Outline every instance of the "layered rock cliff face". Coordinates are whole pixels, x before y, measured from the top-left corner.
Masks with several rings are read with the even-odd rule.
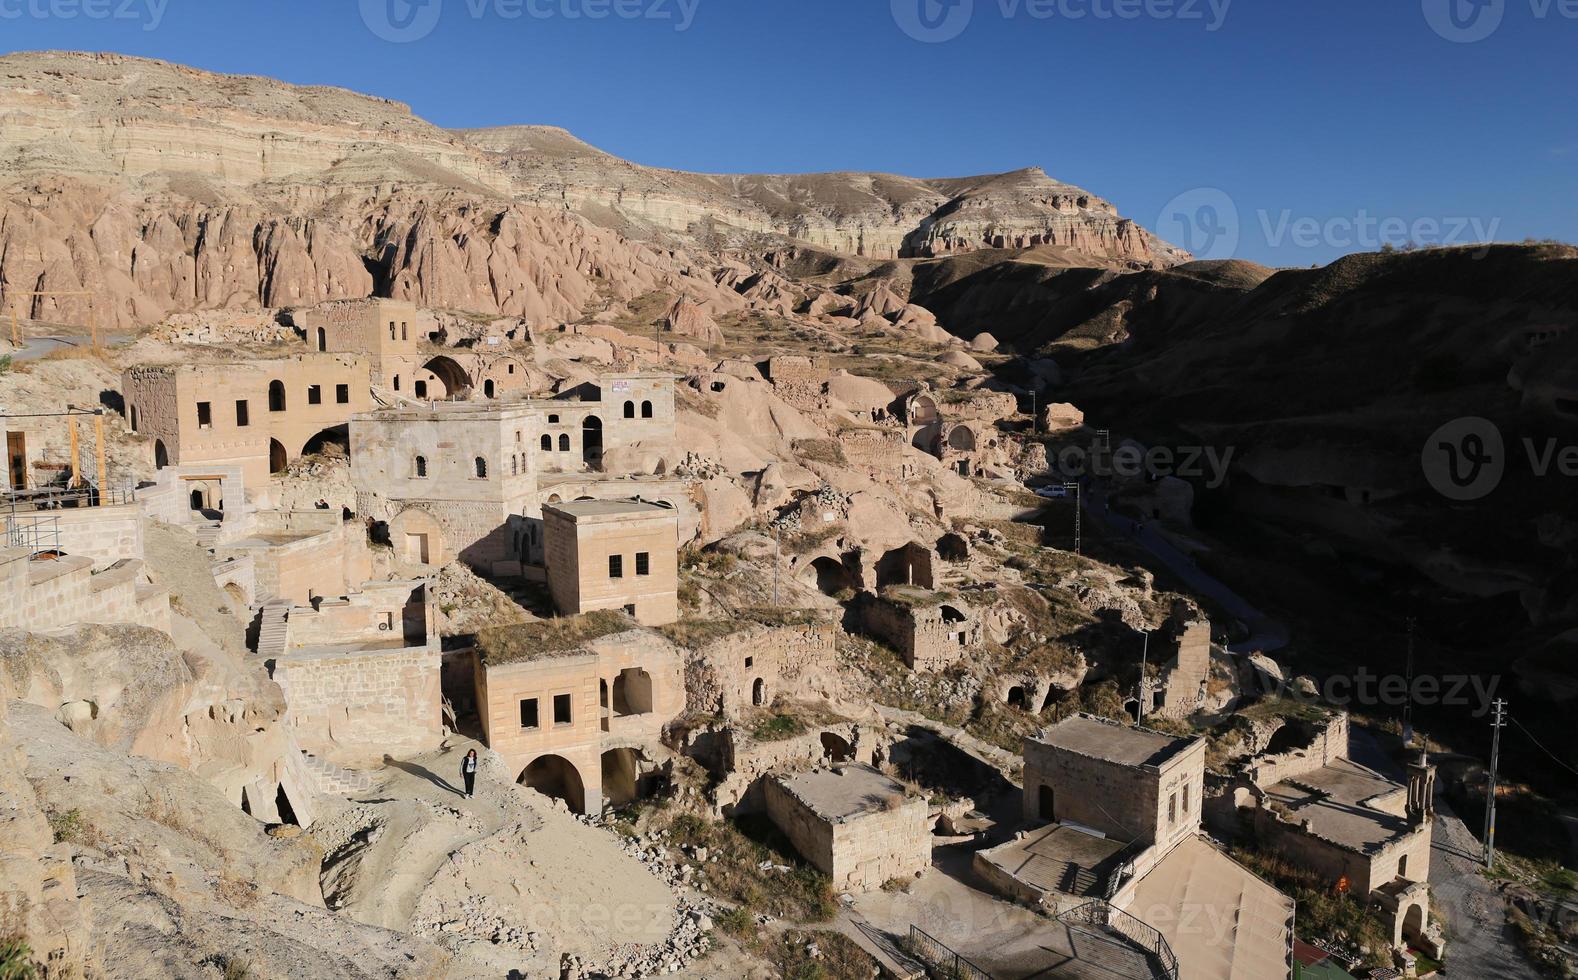
[[[705,303],[719,299],[711,270],[684,249],[734,244],[753,234],[794,238],[846,253],[886,257],[1050,242],[1134,266],[1171,265],[1181,255],[1118,214],[1109,203],[1036,171],[953,181],[926,181],[882,175],[708,176],[647,169],[602,153],[557,130],[529,128],[450,133],[413,116],[405,105],[336,89],[292,86],[268,79],[217,75],[171,64],[112,55],[29,53],[0,57],[0,309],[47,322],[131,327],[190,310],[293,306],[377,294],[413,299],[427,305],[548,320],[574,319],[602,304],[661,289]]]
[[[1120,215],[1114,205],[1078,187],[1054,180],[1038,168],[976,177],[926,180],[885,174],[843,173],[792,175],[706,175],[644,167],[613,157],[556,128],[520,126],[460,132],[471,143],[487,150],[512,178],[518,191],[542,203],[558,203],[590,215],[615,214],[632,223],[686,236],[730,230],[781,236],[838,252],[884,259],[933,256],[993,248],[1025,248],[1045,244],[1071,246],[1097,259],[1126,261],[1142,267],[1171,266],[1189,257]]]

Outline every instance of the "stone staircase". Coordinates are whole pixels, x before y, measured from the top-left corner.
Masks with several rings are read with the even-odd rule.
[[[192,525],[193,532],[200,546],[211,553],[215,550],[222,532],[220,521],[207,521]]]
[[[302,760],[317,792],[327,795],[344,797],[349,795],[368,792],[373,786],[373,780],[365,774],[336,766],[302,749]]]
[[[287,616],[291,608],[291,603],[275,600],[264,605],[259,614],[259,628],[255,650],[258,656],[266,659],[283,655],[288,649],[288,627]]]

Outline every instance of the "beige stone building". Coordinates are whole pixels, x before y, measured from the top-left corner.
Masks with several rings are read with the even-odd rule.
[[[299,606],[284,605],[264,608],[258,653],[285,694],[288,707],[286,722],[301,749],[330,764],[351,766],[381,762],[386,753],[414,754],[435,748],[443,736],[439,644],[423,581],[366,582],[360,592]]]
[[[572,616],[597,610],[622,610],[644,625],[658,627],[678,620],[677,515],[673,509],[637,501],[606,501],[588,500],[547,506],[543,510],[548,584],[556,606],[563,615]]]
[[[528,386],[531,375],[528,362],[514,346],[526,337],[489,332],[472,348],[451,347],[435,315],[408,302],[385,299],[364,299],[332,302],[291,313],[291,320],[313,351],[364,355],[371,365],[371,383],[397,396],[417,400],[445,400],[478,396],[492,399]]]
[[[1105,926],[1120,941],[1136,945],[1187,980],[1253,980],[1291,976],[1293,902],[1228,856],[1201,833],[1205,739],[1177,737],[1082,714],[1069,717],[1025,742],[1024,809],[1027,826],[1011,841],[976,854],[973,867],[989,887],[1078,924]]]
[[[668,753],[660,741],[664,727],[683,712],[685,701],[681,655],[661,635],[637,628],[631,620],[619,613],[598,613],[578,620],[493,629],[480,636],[473,669],[477,701],[487,744],[500,755],[521,783],[563,801],[575,812],[596,813],[606,804],[622,805],[652,790],[658,764]]]
[[[1287,721],[1270,739],[1267,750],[1241,764],[1213,793],[1212,826],[1225,837],[1244,836],[1299,866],[1315,871],[1336,890],[1367,898],[1386,911],[1395,951],[1402,957],[1410,944],[1437,958],[1444,952],[1444,937],[1430,922],[1429,883],[1435,770],[1423,756],[1408,766],[1408,783],[1397,783],[1349,758],[1349,717],[1334,711],[1325,722]]]
[[[910,795],[904,786],[868,765],[856,764],[768,778],[764,785],[767,814],[808,862],[831,877],[834,889],[855,892],[875,890],[891,879],[913,878],[931,867],[931,839],[928,803],[924,797]]]
[[[540,579],[543,560],[542,506],[580,499],[616,499],[636,496],[692,511],[683,482],[667,477],[674,450],[674,409],[672,377],[637,373],[606,376],[553,400],[446,402],[386,409],[357,416],[351,421],[352,473],[360,513],[388,523],[391,543],[409,559],[436,565],[458,558],[488,573],[501,561],[536,568]]]
[[[86,556],[37,555],[32,548],[0,548],[0,627],[42,632],[86,623],[107,625],[124,624],[144,626],[168,632],[171,626],[169,592],[152,584],[141,559],[123,559],[96,571],[94,560]]]
[[[265,486],[270,473],[282,471],[289,462],[330,442],[345,443],[349,417],[372,407],[369,361],[353,354],[313,354],[244,363],[184,364],[129,368],[121,378],[126,416],[132,430],[150,439],[156,468],[185,464],[239,465],[248,486]]]

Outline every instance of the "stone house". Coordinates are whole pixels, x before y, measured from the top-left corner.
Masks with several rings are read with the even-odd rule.
[[[660,635],[641,629],[620,613],[600,613],[577,620],[499,628],[480,635],[472,671],[485,739],[525,785],[559,799],[577,813],[599,813],[605,804],[622,805],[652,789],[659,761],[668,754],[661,741],[664,727],[683,712],[685,696],[680,652]]]
[[[289,462],[330,442],[346,443],[345,427],[353,414],[371,408],[369,361],[357,355],[312,353],[277,359],[241,363],[183,364],[130,368],[123,374],[122,389],[130,429],[152,440],[155,467],[159,470],[173,464],[237,464],[248,486],[266,486],[269,474],[283,471]]]
[[[1422,755],[1408,766],[1408,783],[1398,783],[1350,759],[1348,714],[1332,711],[1323,722],[1288,721],[1278,729],[1262,752],[1239,764],[1228,777],[1213,785],[1207,813],[1216,832],[1225,838],[1253,839],[1258,846],[1319,874],[1333,889],[1369,899],[1385,911],[1395,951],[1403,957],[1409,944],[1439,959],[1445,940],[1430,922],[1429,882],[1435,769]]]
[[[609,375],[556,400],[437,402],[360,414],[351,421],[351,469],[360,513],[387,524],[392,545],[410,560],[438,566],[457,558],[488,573],[501,562],[537,567],[540,579],[544,545],[541,506],[576,499],[628,498],[635,494],[677,506],[689,505],[683,481],[667,478],[673,451],[674,406],[671,376],[638,374]]]
[[[286,723],[302,750],[335,765],[377,764],[391,749],[409,755],[435,748],[443,737],[439,644],[423,580],[367,582],[358,593],[331,599],[320,598],[307,605],[265,607],[258,648],[271,676],[284,692],[287,704]]]
[[[914,878],[931,867],[930,807],[923,796],[911,796],[903,785],[867,765],[856,764],[769,778],[764,785],[767,814],[808,862],[831,877],[835,890],[856,892],[875,890],[891,879]]]
[[[385,299],[363,299],[332,302],[292,312],[291,319],[313,351],[358,354],[370,360],[372,384],[409,399],[439,401],[478,395],[491,399],[529,386],[532,375],[528,361],[514,349],[518,339],[491,333],[470,349],[446,345],[442,329],[433,314],[408,302]]]
[[[860,593],[856,607],[862,629],[895,648],[913,671],[942,671],[960,661],[969,651],[983,643],[985,634],[981,619],[965,604],[950,593],[914,588],[894,587],[878,593]]]
[[[674,509],[638,501],[585,500],[543,507],[548,588],[561,615],[574,616],[597,610],[621,609],[645,626],[662,626],[678,620],[678,520]]]
[[[832,621],[774,627],[743,621],[722,625],[730,631],[689,653],[686,670],[687,713],[698,716],[717,715],[725,719],[739,719],[749,708],[767,706],[782,692],[801,698],[831,694],[838,629]]]

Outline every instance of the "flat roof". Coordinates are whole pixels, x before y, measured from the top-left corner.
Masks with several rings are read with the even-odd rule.
[[[1128,846],[1126,842],[1064,824],[1052,824],[1032,831],[1014,840],[982,853],[982,858],[1009,876],[1042,892],[1086,896],[1103,886]]]
[[[822,819],[837,823],[886,809],[890,800],[906,796],[906,789],[901,783],[868,766],[856,764],[834,769],[821,769],[779,779],[780,784],[793,796]]]
[[[1076,714],[1040,732],[1036,739],[1040,743],[1087,757],[1133,767],[1162,765],[1199,739],[1174,736],[1148,729],[1131,727],[1110,720],[1083,714]]]
[[[578,523],[595,521],[601,518],[615,518],[619,517],[673,515],[677,513],[671,508],[636,500],[579,500],[544,505],[542,510],[559,512],[572,518]]]
[[[1345,846],[1365,851],[1396,838],[1412,829],[1408,818],[1376,808],[1377,799],[1403,792],[1403,786],[1349,759],[1340,759],[1313,771],[1275,784],[1264,790],[1271,799],[1284,805],[1295,823],[1309,820],[1315,835]]]

